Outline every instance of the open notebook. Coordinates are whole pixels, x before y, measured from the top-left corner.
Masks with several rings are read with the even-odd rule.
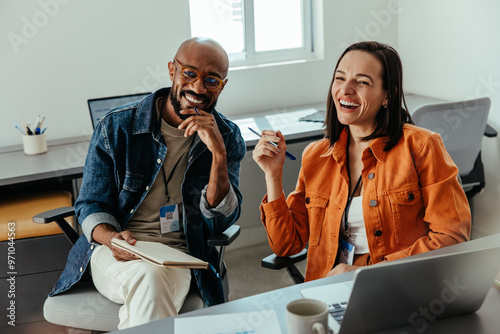
[[[159,266],[174,268],[183,268],[204,269],[208,269],[208,263],[176,249],[157,242],[137,241],[136,245],[131,245],[125,241],[114,238],[112,241],[112,245],[116,247],[132,253],[149,262]]]

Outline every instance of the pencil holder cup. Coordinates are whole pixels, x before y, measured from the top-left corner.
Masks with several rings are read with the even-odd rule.
[[[23,135],[23,143],[24,153],[27,155],[34,155],[41,154],[47,152],[47,145],[46,138],[45,134],[40,134],[38,135]]]

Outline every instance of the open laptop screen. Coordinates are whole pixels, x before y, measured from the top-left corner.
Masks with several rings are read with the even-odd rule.
[[[111,109],[128,103],[137,101],[150,94],[151,93],[138,93],[140,94],[135,94],[119,96],[107,97],[100,98],[90,99],[88,101],[89,110],[93,129],[95,128],[100,118],[104,116]]]

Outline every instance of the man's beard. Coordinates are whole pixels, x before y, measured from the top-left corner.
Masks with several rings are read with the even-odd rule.
[[[172,87],[169,94],[170,101],[172,105],[177,116],[183,120],[187,119],[188,117],[193,116],[190,114],[181,114],[180,111],[183,110],[181,106],[180,100],[177,97],[177,90],[176,90]],[[204,100],[208,100],[207,96],[195,94],[195,93],[191,91],[187,91],[185,92],[190,94],[190,95],[199,96]],[[215,100],[214,103],[208,106],[205,111],[211,113],[214,108],[215,108],[216,102]],[[181,94],[184,94],[184,92],[181,92]],[[180,99],[180,95],[179,93],[179,97]]]

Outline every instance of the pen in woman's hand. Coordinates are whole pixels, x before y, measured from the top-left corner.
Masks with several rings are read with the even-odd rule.
[[[286,158],[290,159],[291,160],[296,160],[296,157],[292,155],[292,154],[287,151],[285,153]],[[249,130],[255,134],[260,137],[262,137],[263,136],[251,128],[249,126],[248,128]],[[267,142],[276,147],[279,146],[274,142],[269,141]]]

